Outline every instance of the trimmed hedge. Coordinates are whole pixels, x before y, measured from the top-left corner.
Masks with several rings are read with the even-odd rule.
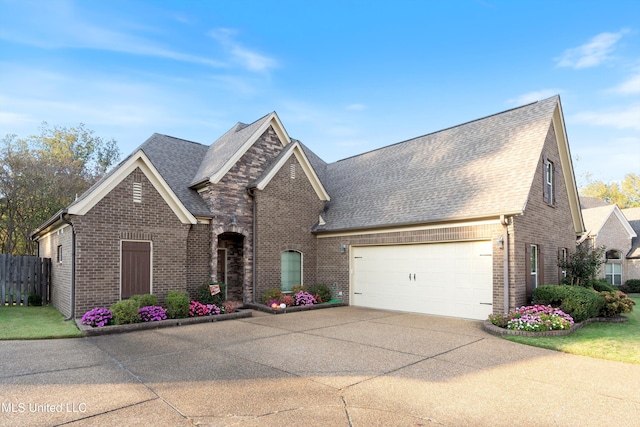
[[[603,279],[598,279],[600,280],[596,280],[592,281],[591,285],[593,289],[599,292],[610,292],[617,291],[618,289],[609,284]]]
[[[111,313],[113,317],[113,324],[118,325],[130,324],[139,322],[138,313],[138,302],[132,299],[125,299],[127,300],[122,300],[115,303],[111,306]]]
[[[620,286],[620,290],[626,293],[640,293],[640,279],[631,279],[626,281],[624,285]]]
[[[150,306],[158,306],[158,299],[156,295],[150,294],[141,294],[137,295],[134,295],[130,297],[130,299],[136,301],[137,305],[138,303],[138,308],[140,308]]]
[[[605,305],[605,298],[592,289],[589,289],[578,286],[558,285],[544,285],[535,289],[532,294],[534,304],[547,305],[551,305],[554,307],[558,307],[564,312],[570,315],[576,323],[581,322],[590,318],[599,316]]]
[[[173,319],[184,318],[188,317],[190,309],[190,300],[188,296],[185,292],[170,290],[167,294],[166,301],[165,299],[167,308],[166,312],[167,318]]]

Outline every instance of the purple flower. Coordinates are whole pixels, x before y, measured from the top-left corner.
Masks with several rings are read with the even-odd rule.
[[[88,325],[92,327],[101,327],[106,325],[110,323],[113,317],[109,308],[97,307],[85,313],[81,319],[81,323]]]
[[[295,305],[302,306],[308,306],[312,305],[316,303],[316,300],[313,295],[309,294],[308,292],[300,291],[294,295],[295,303]]]
[[[146,306],[138,309],[138,317],[141,322],[145,322],[165,320],[167,318],[166,311],[163,307],[159,306]]]

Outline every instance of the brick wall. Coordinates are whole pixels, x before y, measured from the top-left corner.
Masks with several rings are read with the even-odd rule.
[[[311,228],[317,223],[319,214],[324,206],[324,202],[319,199],[296,157],[293,154],[262,191],[256,191],[257,217],[257,236],[256,283],[256,301],[259,301],[266,289],[281,288],[281,253],[290,249],[302,253],[303,284],[309,287],[318,283],[316,273],[317,257],[315,236],[311,234]]]
[[[120,300],[120,241],[127,240],[152,241],[152,292],[163,301],[169,289],[186,290],[188,281],[187,268],[187,247],[188,237],[192,248],[203,247],[204,242],[195,242],[204,235],[201,229],[189,236],[190,225],[183,225],[140,169],[136,169],[99,202],[85,215],[72,217],[76,230],[76,317],[80,317],[86,311],[96,306],[106,306]],[[197,257],[190,260],[189,268],[196,272],[206,271],[203,262],[208,261],[208,257]],[[142,183],[142,203],[134,203],[133,198],[133,182]]]
[[[557,284],[559,280],[557,261],[559,248],[566,248],[572,253],[575,249],[576,235],[572,220],[567,188],[564,179],[564,171],[561,164],[555,133],[551,125],[536,170],[524,215],[514,217],[513,231],[514,237],[512,249],[514,254],[510,268],[511,274],[510,301],[511,308],[527,304],[526,289],[527,264],[529,260],[525,252],[527,246],[531,244],[539,245],[542,249],[542,255],[539,261],[539,269],[543,271],[544,283],[539,284]],[[553,163],[556,171],[555,187],[556,199],[554,206],[548,205],[543,198],[544,159],[545,155]]]
[[[187,290],[194,297],[196,289],[199,285],[207,282],[210,278],[210,263],[211,253],[209,224],[197,224],[191,226],[188,234],[187,247],[187,263],[188,265],[186,273],[187,277]]]
[[[201,193],[202,197],[206,200],[214,216],[211,222],[211,249],[210,270],[212,279],[217,278],[217,252],[219,236],[225,233],[233,233],[243,237],[242,250],[242,265],[239,274],[242,278],[240,286],[243,301],[252,301],[252,290],[253,278],[252,274],[253,252],[252,242],[253,238],[253,199],[247,192],[248,185],[259,177],[265,169],[284,147],[273,128],[269,127],[218,183],[208,185],[207,191]],[[228,290],[235,296],[238,292],[230,286]]]
[[[65,225],[49,233],[39,240],[39,256],[43,258],[51,258],[51,277],[50,292],[51,304],[67,317],[71,315],[71,289],[72,255],[72,229],[70,225]],[[62,248],[62,261],[58,263],[57,254],[57,249],[59,244]]]
[[[632,241],[627,232],[616,216],[613,213],[604,224],[595,240],[595,247],[605,246],[607,250],[617,250],[622,254],[622,259],[619,263],[623,263],[622,270],[622,283],[629,279],[634,278],[629,274],[633,274],[633,269],[624,268],[629,266],[630,263],[625,263],[625,257],[631,249]],[[604,278],[605,276],[605,266],[603,265],[600,270],[599,277]]]

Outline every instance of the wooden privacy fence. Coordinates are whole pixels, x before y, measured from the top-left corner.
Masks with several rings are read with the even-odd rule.
[[[30,293],[34,293],[40,296],[44,305],[48,302],[48,298],[51,273],[51,259],[32,256],[0,254],[0,307],[7,305],[28,305],[28,298]]]

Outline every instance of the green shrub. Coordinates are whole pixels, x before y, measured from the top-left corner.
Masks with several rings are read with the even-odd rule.
[[[632,311],[635,304],[627,295],[620,291],[612,291],[610,292],[605,291],[599,293],[605,300],[605,304],[600,314],[605,317],[616,317],[623,313],[628,313]]]
[[[35,292],[31,292],[28,296],[28,305],[31,306],[41,306],[42,304],[42,297],[36,293]]]
[[[554,285],[544,285],[535,289],[532,294],[534,303],[542,305],[551,305],[558,308],[572,317],[575,322],[581,322],[589,318],[599,316],[605,304],[605,299],[594,290],[578,286]]]
[[[276,300],[281,301],[283,297],[281,290],[277,288],[266,290],[262,297],[262,303],[265,304],[273,300]]]
[[[117,325],[136,323],[140,320],[137,315],[139,309],[137,301],[130,299],[125,299],[127,300],[122,300],[115,303],[111,306],[111,313],[113,317],[113,323]]]
[[[140,308],[150,306],[158,306],[158,299],[156,295],[148,294],[142,294],[138,295],[134,295],[130,297],[130,299],[136,301],[137,305],[138,303],[138,308]]]
[[[213,304],[219,306],[225,301],[226,289],[226,285],[221,282],[208,282],[202,284],[196,289],[196,293],[195,300],[203,304]],[[211,295],[210,285],[220,285],[220,292],[215,295]]]
[[[604,279],[597,279],[599,280],[594,280],[590,283],[592,288],[597,291],[600,292],[606,291],[609,292],[616,291],[617,289],[611,285],[607,283],[608,282]]]
[[[300,292],[308,292],[306,287],[303,285],[294,285],[292,289],[292,295],[294,295]]]
[[[315,297],[318,303],[327,302],[331,300],[331,292],[329,288],[325,285],[321,284],[317,284],[310,287],[308,292]]]
[[[626,281],[624,285],[620,286],[620,290],[627,293],[640,293],[640,279],[631,279]]]
[[[188,317],[190,308],[190,300],[188,296],[185,292],[170,290],[167,295],[166,300],[167,311],[166,312],[167,317],[173,319],[184,318]]]

